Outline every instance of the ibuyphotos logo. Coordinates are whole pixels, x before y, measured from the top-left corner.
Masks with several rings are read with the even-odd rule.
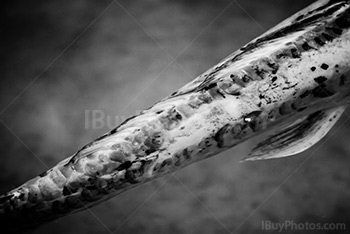
[[[106,114],[106,111],[100,110],[85,110],[85,129],[93,129],[93,130],[106,128],[111,129],[115,128],[116,127],[126,120],[129,116],[119,115],[114,115]],[[141,112],[139,111],[135,111],[135,114],[139,114]]]
[[[273,222],[269,220],[263,220],[262,223],[262,230],[269,231],[276,231],[281,232],[289,230],[290,231],[335,231],[346,230],[346,224],[344,223],[325,223],[303,222],[295,222],[292,220],[286,220],[283,222]]]

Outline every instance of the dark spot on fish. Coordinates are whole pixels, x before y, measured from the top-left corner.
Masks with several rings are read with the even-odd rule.
[[[313,73],[316,69],[316,66],[315,68],[314,66],[310,68],[312,72],[313,70]]]
[[[160,114],[164,111],[162,110],[158,111],[156,111],[156,114]]]
[[[24,201],[25,195],[26,194],[22,193],[17,197],[22,201]]]
[[[326,43],[322,41],[319,37],[315,37],[314,40],[315,42],[321,46],[322,46]]]
[[[267,65],[272,69],[271,73],[274,74],[276,74],[279,68],[278,64],[273,62],[267,62]]]
[[[242,127],[240,136],[244,135],[242,136],[244,136],[253,131],[252,130],[248,125],[243,125]]]
[[[62,194],[63,192],[63,196],[66,196],[72,193],[71,192],[68,188],[69,187],[64,186],[63,189]]]
[[[179,120],[183,119],[182,118],[181,114],[178,113],[174,116]]]
[[[241,92],[237,90],[237,91],[230,92],[229,94],[235,96],[240,96],[241,94]]]
[[[127,161],[119,165],[116,169],[116,170],[121,171],[127,169],[131,167],[132,163],[131,161]]]
[[[205,147],[209,148],[210,147],[212,146],[211,139],[210,138],[206,138],[205,142],[204,140]],[[188,151],[186,147],[186,149],[188,155]],[[183,153],[184,155],[186,154],[184,153]]]
[[[295,58],[300,58],[300,54],[296,48],[292,48],[291,51],[292,57]]]
[[[268,61],[267,64],[269,67],[274,69],[275,67],[276,69],[277,64],[273,62]]]
[[[254,70],[256,74],[259,78],[263,79],[263,76],[265,72],[262,68],[261,70],[257,65],[254,69]]]
[[[272,83],[276,81],[277,80],[277,76],[272,77],[272,81],[271,79]]]
[[[230,77],[232,79],[233,83],[238,85],[242,87],[245,87],[246,85],[246,83],[244,83],[241,77],[231,74]]]
[[[294,103],[292,103],[291,106],[292,109],[296,110],[297,109]]]
[[[295,19],[295,21],[299,21],[305,16],[303,14],[299,16]]]
[[[221,96],[224,98],[226,98],[224,94],[219,90],[215,91]]]
[[[286,90],[291,89],[297,86],[299,84],[297,83],[295,84],[294,84],[288,87],[283,87],[282,90]]]
[[[319,84],[324,83],[327,79],[327,78],[323,76],[319,76],[319,77],[314,78],[315,82]]]
[[[273,119],[274,119],[276,114],[276,110],[275,109],[271,110],[268,114],[268,119],[272,120]]]
[[[160,163],[156,163],[154,167],[153,168],[153,172],[155,172],[159,170],[160,168]]]
[[[177,94],[179,92],[177,91],[173,92],[170,96],[173,96]]]
[[[161,146],[163,139],[162,141],[162,137],[160,133],[157,133],[153,135],[151,139],[150,144],[147,145],[148,141],[147,144],[145,140],[145,145],[151,148],[155,148],[154,150],[157,150],[155,149]]]
[[[180,120],[175,116],[180,113],[178,113],[175,107],[174,107],[168,111],[166,116],[160,116],[159,121],[163,124],[165,128],[169,130],[177,126],[180,122]],[[204,102],[202,102],[195,97],[193,95],[190,100],[189,105],[193,108],[198,108]]]
[[[217,86],[217,84],[215,83],[210,83],[210,84],[204,87],[203,86],[203,90],[207,90],[206,91],[211,89]]]
[[[247,75],[243,75],[242,80],[244,83],[247,83],[251,80],[253,79],[251,78]]]
[[[306,42],[305,41],[302,45],[302,48],[306,51],[314,48],[312,47]]]
[[[297,110],[299,112],[300,112],[306,109],[308,107],[302,107]]]
[[[38,175],[41,177],[43,177],[47,175],[49,173],[46,171]]]
[[[324,63],[321,65],[321,67],[322,69],[327,70],[329,66],[330,65],[328,65]]]
[[[335,22],[340,28],[348,28],[350,26],[350,22],[346,20],[345,19],[345,18],[340,17],[336,19]]]
[[[110,131],[110,135],[115,134],[117,131],[118,127],[115,128]]]

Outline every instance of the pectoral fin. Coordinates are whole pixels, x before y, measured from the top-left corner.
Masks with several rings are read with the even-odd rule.
[[[242,160],[245,161],[261,160],[291,156],[306,150],[322,139],[338,120],[346,108],[346,105],[341,107],[335,108],[329,110],[316,112],[308,116],[301,121],[297,121],[291,125],[285,128],[281,131],[268,137],[267,139],[261,142],[255,147],[252,150],[248,157]]]

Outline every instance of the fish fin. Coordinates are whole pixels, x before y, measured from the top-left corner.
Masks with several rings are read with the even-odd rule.
[[[334,125],[347,107],[345,106],[335,108],[316,112],[308,116],[301,121],[297,121],[280,131],[270,136],[261,142],[255,147],[252,150],[248,156],[241,161],[251,161],[285,157],[294,155],[304,151],[312,146],[322,139]]]

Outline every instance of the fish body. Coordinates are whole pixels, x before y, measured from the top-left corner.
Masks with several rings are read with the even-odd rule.
[[[321,0],[299,12],[246,45],[226,58],[191,82],[149,108],[130,118],[114,129],[85,146],[75,154],[59,163],[54,167],[19,187],[0,197],[0,218],[8,223],[17,223],[19,228],[30,228],[71,213],[91,207],[134,187],[184,167],[194,162],[208,158],[234,146],[252,137],[268,132],[275,133],[256,146],[247,160],[274,158],[293,155],[310,147],[322,138],[341,115],[349,102],[350,86],[350,1]]]

